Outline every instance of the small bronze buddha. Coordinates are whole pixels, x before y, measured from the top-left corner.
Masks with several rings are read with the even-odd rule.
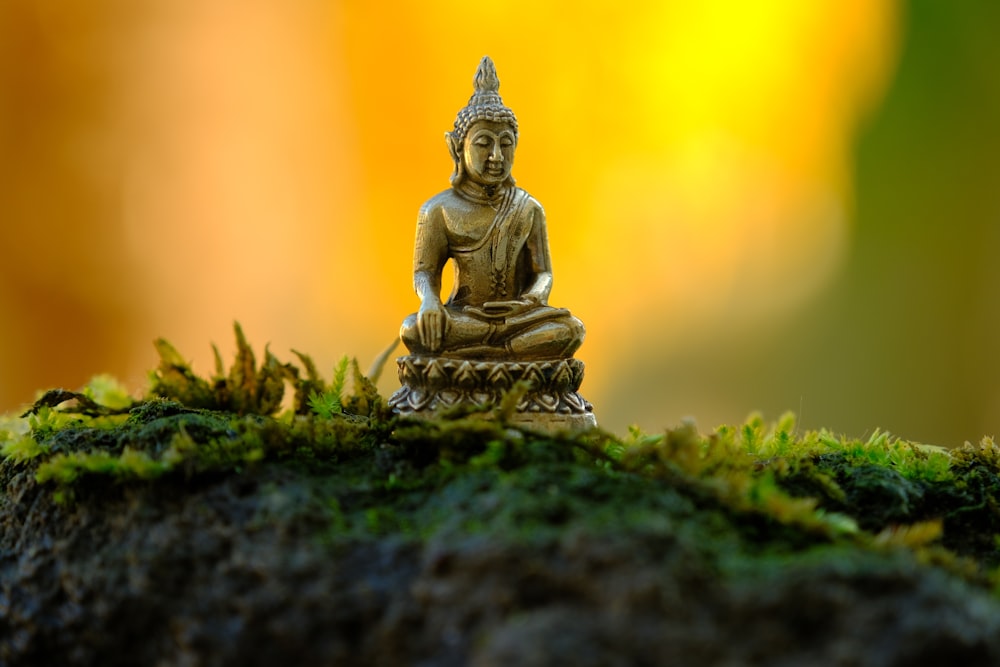
[[[450,188],[427,200],[418,215],[414,259],[414,286],[421,303],[418,312],[407,317],[401,326],[401,339],[411,354],[398,360],[402,387],[389,401],[399,413],[424,413],[458,403],[486,403],[494,400],[516,380],[527,379],[533,386],[518,407],[517,421],[549,429],[586,427],[596,425],[591,406],[576,393],[583,376],[583,363],[572,358],[584,340],[584,325],[567,310],[547,305],[552,279],[544,210],[537,200],[515,184],[511,172],[518,136],[518,123],[512,111],[503,105],[493,60],[484,56],[474,77],[474,94],[458,114],[453,130],[445,135],[455,167]],[[440,298],[442,270],[450,258],[455,266],[455,288],[446,303]]]

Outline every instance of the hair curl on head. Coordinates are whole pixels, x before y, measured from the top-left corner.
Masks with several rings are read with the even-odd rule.
[[[513,129],[516,139],[518,132],[517,120],[512,110],[504,105],[499,95],[499,81],[493,61],[488,56],[484,56],[479,65],[474,80],[474,92],[466,106],[458,112],[451,135],[459,144],[463,141],[469,129],[476,121],[483,120],[508,123]]]

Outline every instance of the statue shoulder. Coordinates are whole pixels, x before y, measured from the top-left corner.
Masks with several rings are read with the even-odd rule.
[[[525,196],[526,200],[523,206],[523,210],[527,213],[537,216],[544,220],[545,216],[545,212],[543,207],[539,201],[529,193],[523,189],[518,187],[517,190]]]
[[[451,188],[438,193],[426,201],[421,207],[419,214],[420,219],[425,219],[440,216],[442,210],[454,206],[456,196]]]

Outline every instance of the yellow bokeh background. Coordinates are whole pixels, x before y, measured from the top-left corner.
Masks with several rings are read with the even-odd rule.
[[[231,354],[231,322],[239,319],[251,340],[287,359],[289,347],[310,352],[327,369],[345,352],[368,364],[395,336],[401,319],[418,306],[411,287],[413,224],[421,202],[447,186],[451,167],[442,136],[468,98],[476,65],[484,53],[496,61],[503,99],[519,117],[521,133],[513,175],[546,207],[555,273],[552,304],[570,308],[589,328],[580,356],[588,365],[583,393],[595,403],[602,424],[616,431],[633,422],[654,430],[676,421],[674,406],[630,408],[611,394],[656,392],[656,386],[627,384],[636,360],[677,356],[720,327],[739,326],[755,336],[817,297],[844,268],[854,232],[853,152],[858,133],[886,93],[898,62],[904,18],[900,3],[890,0],[586,3],[363,2],[107,0],[70,4],[53,0],[7,0],[0,8],[0,181],[0,411],[18,409],[42,387],[76,387],[98,372],[112,372],[138,391],[156,360],[150,340],[166,336],[204,372],[211,368],[210,340]],[[740,419],[759,405],[715,402],[679,407],[706,422]]]

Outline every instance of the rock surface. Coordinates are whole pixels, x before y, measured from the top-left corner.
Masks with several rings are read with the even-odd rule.
[[[323,460],[288,456],[222,470],[172,472],[151,481],[117,481],[96,474],[76,481],[71,499],[58,502],[51,483],[36,482],[36,464],[4,460],[0,469],[0,665],[555,665],[841,665],[883,667],[949,664],[1000,665],[1000,598],[955,565],[930,565],[927,551],[867,545],[728,506],[703,485],[614,470],[574,453],[571,443],[495,429],[449,436],[478,454],[464,457],[397,430],[361,453]],[[160,412],[142,417],[166,436],[186,421],[194,433],[196,414]]]

